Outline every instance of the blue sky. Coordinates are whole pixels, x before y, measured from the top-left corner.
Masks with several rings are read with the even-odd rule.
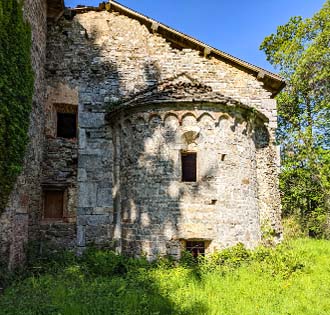
[[[310,17],[321,8],[325,0],[209,0],[204,2],[200,0],[120,0],[119,2],[124,5],[182,32],[192,36],[212,46],[251,63],[269,70],[275,71],[266,60],[264,53],[259,50],[259,46],[265,37],[275,32],[278,25],[285,24],[291,16],[297,16]],[[97,6],[101,0],[65,0],[66,7],[74,7],[78,4]]]

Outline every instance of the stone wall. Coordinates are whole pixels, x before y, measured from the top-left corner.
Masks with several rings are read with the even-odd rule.
[[[120,225],[123,252],[137,254],[146,253],[148,258],[166,254],[179,255],[183,240],[203,240],[208,242],[207,253],[242,242],[248,247],[255,247],[260,240],[260,226],[258,204],[255,131],[255,121],[245,118],[248,114],[237,109],[229,111],[224,104],[213,105],[185,104],[185,110],[178,110],[174,107],[164,106],[156,110],[155,105],[145,109],[140,108],[138,113],[125,113],[120,117],[114,118],[115,124],[114,128],[116,153],[115,165],[119,165],[119,178],[114,182],[118,186],[120,200],[115,208],[116,213],[121,212]],[[181,178],[181,152],[197,152],[197,182],[184,182]]]
[[[70,248],[75,247],[76,241],[76,220],[77,198],[77,170],[78,152],[76,139],[52,138],[47,138],[45,149],[45,156],[43,164],[42,185],[44,191],[56,189],[57,190],[63,190],[65,195],[64,208],[63,217],[56,220],[50,220],[43,217],[43,212],[39,216],[40,224],[35,232],[37,236],[36,238],[42,242],[47,242],[47,246],[51,246],[59,248]]]
[[[2,260],[9,261],[9,266],[13,267],[24,260],[24,248],[28,239],[28,224],[35,224],[33,215],[29,219],[29,215],[39,211],[40,207],[41,193],[40,188],[41,170],[44,136],[43,137],[45,85],[44,68],[46,53],[47,9],[45,0],[25,0],[24,5],[24,15],[26,19],[30,24],[32,29],[32,64],[35,75],[34,94],[32,110],[30,117],[29,142],[24,162],[24,167],[22,172],[18,179],[5,212],[0,217],[0,256]]]
[[[109,244],[130,252],[128,240],[137,240],[137,235],[147,235],[148,227],[143,225],[149,220],[153,227],[163,232],[148,236],[149,245],[138,244],[138,248],[153,255],[157,251],[163,253],[168,250],[165,240],[197,237],[218,240],[211,246],[220,247],[242,241],[253,247],[261,237],[259,218],[267,220],[276,230],[280,231],[277,177],[277,151],[273,142],[276,125],[276,103],[260,81],[252,75],[214,57],[207,58],[190,49],[176,49],[163,37],[151,32],[137,21],[115,12],[91,12],[77,15],[71,20],[63,18],[49,28],[47,51],[47,83],[52,88],[61,85],[78,92],[78,119],[79,125],[78,172],[77,245],[83,249],[88,243]],[[205,121],[212,120],[210,129],[202,126],[201,150],[215,150],[208,156],[214,160],[201,162],[202,172],[207,173],[207,165],[217,174],[195,186],[174,187],[172,183],[177,179],[178,161],[172,154],[178,154],[183,144],[172,152],[170,143],[165,157],[161,144],[166,135],[164,112],[158,113],[161,117],[154,128],[148,116],[150,112],[143,109],[144,130],[141,134],[133,128],[139,127],[134,117],[124,125],[115,127],[113,131],[106,119],[109,108],[115,109],[122,102],[140,94],[147,95],[165,82],[181,82],[188,81],[198,86],[202,85],[219,94],[219,99],[230,100],[219,109],[211,108],[214,115],[206,111]],[[223,130],[217,126],[220,114],[228,112],[234,101],[254,110],[265,118],[260,129],[245,129],[248,124],[234,109],[229,125],[233,127],[237,123],[237,130],[225,141],[233,141],[227,147],[214,136]],[[151,213],[152,207],[172,220],[167,206],[172,205],[177,217],[182,216],[177,226],[167,227],[165,223],[160,227],[156,219],[140,218],[141,227],[131,222],[129,212],[136,208],[142,214],[142,208]],[[140,155],[144,155],[143,143],[150,146],[152,158],[143,162],[150,173],[150,178],[144,173],[130,171],[129,163],[139,163],[125,151],[129,147]],[[175,103],[176,95],[171,96],[178,110],[188,102],[196,119],[200,117],[199,107],[207,101],[205,97],[199,102],[190,93],[183,103]],[[215,218],[223,230],[211,226],[209,235],[199,222],[208,223],[210,213],[218,213]],[[158,182],[161,174],[170,176],[163,186]],[[227,160],[219,161],[217,156],[228,150]],[[267,146],[260,145],[256,139],[262,139],[266,133]],[[221,186],[222,175],[226,177],[229,187]],[[150,141],[146,137],[152,128],[156,130]],[[133,185],[134,180],[144,182],[146,186]],[[221,163],[225,166],[226,174],[221,173]],[[152,178],[157,183],[154,187],[148,181]],[[122,134],[134,130],[127,138]],[[202,214],[197,210],[202,207],[206,211]],[[205,124],[203,119],[196,124]],[[189,216],[191,210],[194,214],[193,218]],[[134,201],[132,205],[127,204],[130,200]],[[139,200],[134,195],[142,196]]]
[[[53,86],[47,86],[47,91],[45,111],[45,131],[46,139],[44,149],[44,156],[42,166],[42,176],[41,181],[42,191],[41,206],[40,211],[34,213],[37,224],[33,225],[30,229],[30,234],[34,239],[46,244],[46,246],[52,247],[73,248],[76,244],[76,223],[77,201],[77,178],[78,148],[77,137],[70,139],[57,137],[57,113],[77,113],[78,97],[78,91],[60,83]],[[48,219],[44,217],[44,208],[45,193],[50,190],[54,190],[63,191],[64,195],[63,210],[63,217],[55,219]]]

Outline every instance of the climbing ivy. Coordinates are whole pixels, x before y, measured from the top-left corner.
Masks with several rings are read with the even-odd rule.
[[[14,185],[17,177],[21,170],[26,146],[28,141],[29,116],[32,104],[33,88],[34,80],[30,54],[31,42],[31,31],[29,25],[23,20],[23,3],[19,0],[0,0],[0,212],[4,209]]]

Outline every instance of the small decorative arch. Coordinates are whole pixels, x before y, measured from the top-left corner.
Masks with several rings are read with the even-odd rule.
[[[134,121],[133,128],[135,131],[139,132],[139,133],[143,131],[144,127],[146,124],[146,122],[143,116],[137,116]]]
[[[166,113],[164,120],[164,124],[165,128],[170,129],[176,130],[179,126],[179,118],[176,114],[172,113],[168,113],[167,115]]]
[[[198,118],[199,125],[202,127],[205,127],[209,129],[213,129],[215,125],[215,119],[211,114],[207,113],[202,113]]]
[[[226,141],[233,136],[233,128],[232,130],[233,123],[232,119],[229,115],[225,114],[224,114],[219,117],[218,126],[218,135],[225,141]]]
[[[231,122],[231,118],[228,114],[224,114],[220,116],[218,122],[218,127],[221,129],[227,128],[228,127],[229,128]]]
[[[156,114],[152,114],[149,116],[149,120],[148,122],[151,127],[154,128],[158,127],[162,123],[162,119],[160,115]]]
[[[135,118],[134,123],[137,125],[142,125],[146,124],[146,120],[145,120],[144,116],[138,116],[136,117]]]
[[[193,113],[189,112],[187,113],[186,113],[182,116],[181,123],[182,126],[189,126],[196,125],[197,123],[197,119],[195,115]]]

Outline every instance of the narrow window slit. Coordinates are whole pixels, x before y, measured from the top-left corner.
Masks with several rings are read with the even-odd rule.
[[[197,174],[197,153],[195,152],[183,152],[181,153],[182,171],[182,181],[185,182],[196,182]]]

